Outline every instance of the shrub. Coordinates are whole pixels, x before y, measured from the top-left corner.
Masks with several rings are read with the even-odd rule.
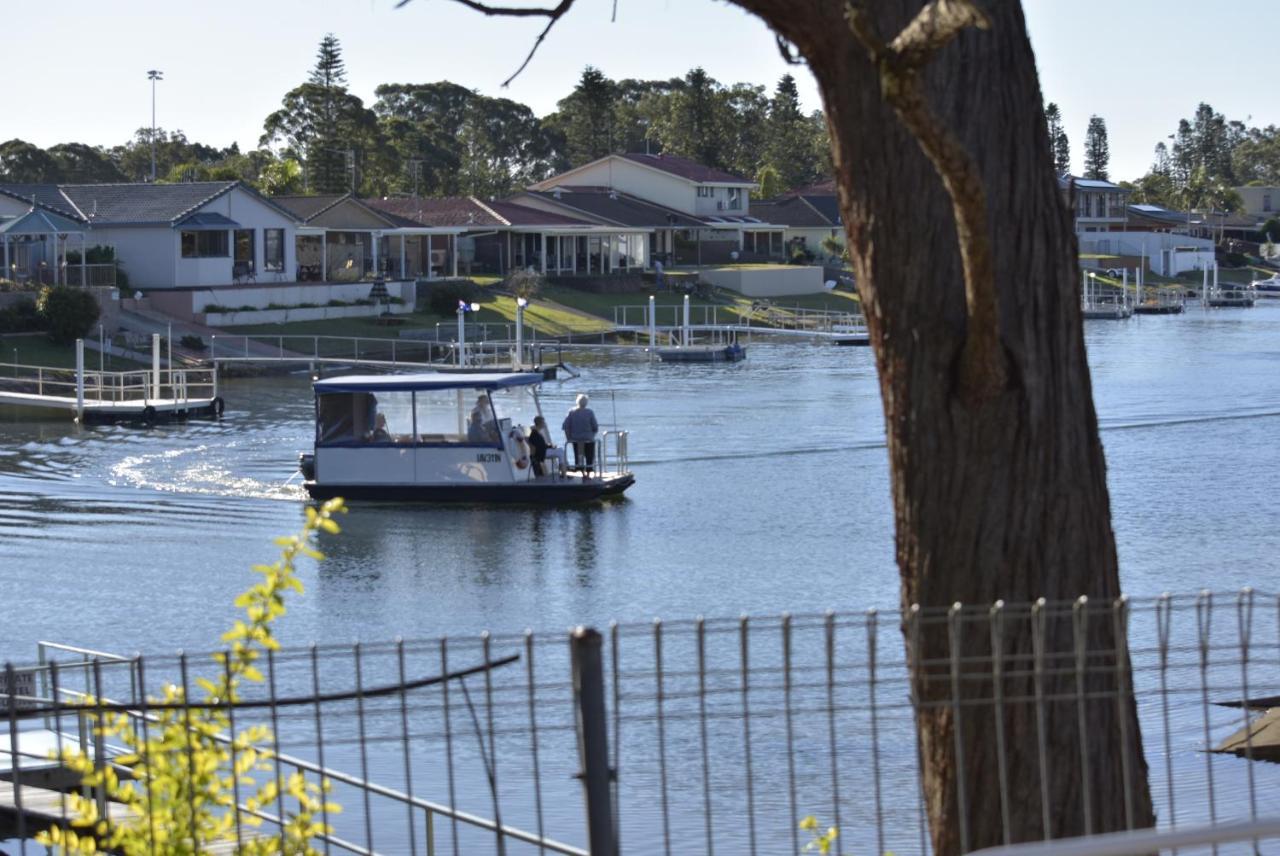
[[[281,304],[272,302],[267,305],[266,310],[286,310],[291,308],[289,305]]]
[[[207,347],[200,336],[192,334],[185,334],[180,339],[180,345],[184,348],[195,351],[203,351]]]
[[[338,299],[331,299],[325,304],[329,307],[346,307],[352,305],[345,301]]]
[[[41,290],[37,308],[46,321],[50,340],[58,343],[67,344],[83,337],[100,316],[100,307],[90,292],[68,286],[51,286]]]
[[[432,312],[439,315],[452,315],[456,312],[460,301],[472,302],[478,300],[482,293],[481,288],[469,280],[436,283],[432,283],[428,291],[428,305]]]
[[[255,306],[246,304],[247,305],[242,305],[236,308],[234,311],[245,312],[260,311],[260,307]]]
[[[514,295],[529,300],[536,298],[541,292],[545,283],[545,279],[540,273],[530,270],[517,270],[509,276],[503,284],[505,289]]]
[[[210,303],[205,305],[201,311],[204,313],[227,313],[235,310],[231,307],[226,305],[214,303]]]
[[[271,730],[261,725],[237,726],[233,748],[213,737],[230,731],[236,722],[219,702],[238,702],[244,684],[264,682],[258,665],[279,646],[271,625],[286,612],[285,597],[290,590],[303,591],[294,566],[298,555],[323,558],[314,548],[317,532],[338,533],[334,515],[345,510],[342,499],[333,499],[317,510],[307,507],[305,525],[300,534],[276,540],[283,550],[275,564],[254,566],[263,578],[234,601],[246,613],[223,638],[229,648],[213,657],[217,670],[212,679],[196,678],[204,693],[200,705],[187,706],[189,696],[181,685],[166,683],[163,696],[151,698],[159,707],[149,728],[138,730],[132,717],[124,712],[93,713],[94,698],[86,698],[86,718],[95,724],[95,732],[123,743],[130,751],[102,770],[94,770],[94,760],[76,749],[63,749],[62,763],[79,774],[85,787],[101,787],[111,800],[127,807],[112,824],[100,817],[95,800],[73,791],[66,803],[75,816],[68,828],[56,826],[37,834],[37,840],[59,853],[119,853],[128,854],[206,852],[211,844],[236,843],[240,833],[233,810],[238,787],[247,794],[242,821],[251,827],[262,825],[253,811],[289,799],[281,831],[245,842],[231,852],[250,854],[314,854],[313,839],[333,830],[316,816],[341,810],[327,800],[330,782],[308,783],[300,773],[276,779]]]
[[[39,314],[35,301],[27,298],[0,309],[0,334],[7,333],[18,333],[42,331],[47,329],[47,321]]]

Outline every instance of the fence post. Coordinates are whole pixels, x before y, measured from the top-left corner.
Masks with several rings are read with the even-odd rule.
[[[85,384],[84,339],[77,339],[75,345],[76,371],[76,418],[77,422],[83,422],[85,405]]]
[[[580,761],[580,778],[584,786],[588,848],[592,856],[617,856],[617,843],[613,824],[612,799],[614,771],[610,769],[608,758],[607,719],[602,654],[602,636],[596,630],[579,626],[573,631],[570,639],[576,724]]]

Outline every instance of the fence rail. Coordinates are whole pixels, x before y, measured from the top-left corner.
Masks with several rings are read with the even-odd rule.
[[[233,720],[270,724],[271,776],[284,769],[333,782],[333,798],[344,807],[324,848],[351,852],[800,853],[805,841],[798,822],[808,814],[840,829],[834,853],[932,853],[931,821],[953,818],[959,852],[1017,844],[1024,856],[1110,854],[1125,840],[1142,852],[1276,837],[1272,795],[1280,784],[1280,766],[1256,762],[1280,756],[1265,708],[1280,704],[1280,598],[1245,589],[1239,593],[937,607],[612,624],[602,632],[523,633],[285,649],[265,656],[264,683],[246,688]],[[34,674],[35,693],[0,683],[0,710],[8,710],[10,735],[23,740],[38,725],[74,740],[84,729],[75,698],[116,699],[144,726],[162,681],[190,687],[217,667],[202,653],[125,658],[44,644],[35,665],[9,669]],[[938,790],[922,767],[921,723],[949,721],[955,727],[929,751],[949,753],[957,771],[950,787]],[[1145,754],[1130,758],[1123,748],[1140,734]],[[1155,810],[1153,827],[1141,796],[1145,778]]]
[[[161,368],[157,374],[152,368],[123,371],[108,371],[85,369],[84,374],[84,397],[88,402],[117,404],[144,403],[157,400],[170,400],[180,404],[211,399],[219,393],[214,369],[196,368]],[[79,384],[75,369],[0,362],[0,391],[16,392],[75,400]]]

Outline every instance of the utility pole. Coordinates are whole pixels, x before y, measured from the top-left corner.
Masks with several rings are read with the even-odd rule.
[[[156,117],[155,110],[156,82],[163,80],[163,72],[159,70],[153,69],[147,72],[148,78],[152,84],[152,116],[150,137],[151,157],[151,182],[155,183],[157,177],[156,158]]]
[[[419,182],[422,164],[425,162],[421,159],[414,158],[408,160],[408,164],[413,171],[413,197],[418,199],[419,193]]]

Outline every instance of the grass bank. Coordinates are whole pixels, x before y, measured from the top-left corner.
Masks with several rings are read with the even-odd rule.
[[[10,335],[0,336],[0,362],[44,367],[75,368],[75,345],[54,344],[44,334],[28,335]],[[100,364],[100,352],[85,347],[85,364],[87,369],[97,370],[101,363],[107,371],[130,371],[145,367],[142,363],[108,355]]]

